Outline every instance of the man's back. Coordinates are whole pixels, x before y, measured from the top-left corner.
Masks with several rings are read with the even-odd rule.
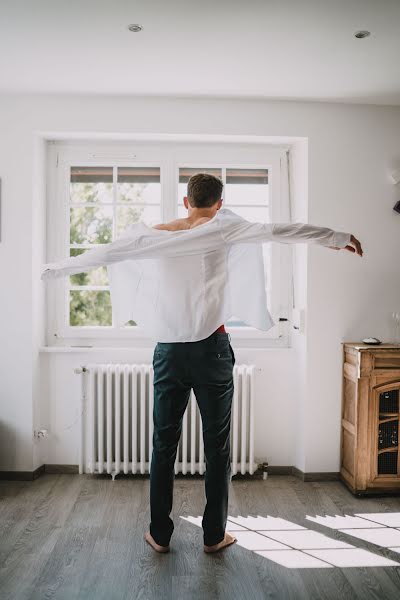
[[[197,226],[207,222],[212,218],[210,217],[205,217],[197,217],[193,219],[187,218],[182,218],[173,220],[168,223],[164,223],[158,224],[153,226],[153,228],[158,229],[172,231],[184,230],[188,229],[192,229]]]

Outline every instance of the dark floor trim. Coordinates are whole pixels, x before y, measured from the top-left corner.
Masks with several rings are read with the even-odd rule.
[[[293,475],[293,468],[295,467],[289,466],[267,466],[265,470],[267,471],[268,476],[281,475]]]
[[[339,480],[339,472],[304,472],[294,466],[268,466],[266,469],[267,473],[272,476],[277,475],[292,475],[297,477],[303,481],[324,481]]]
[[[62,465],[50,464],[46,464],[45,463],[44,468],[45,473],[54,474],[77,474],[79,473],[79,469],[78,465]]]
[[[0,471],[0,480],[21,481],[31,481],[41,476],[45,471],[45,467],[46,466],[42,465],[33,471]]]
[[[232,477],[233,480],[263,478],[264,469],[269,476],[280,475],[293,475],[306,482],[311,481],[324,481],[339,480],[339,472],[312,472],[306,473],[293,466],[266,466],[260,465],[253,475],[245,474],[243,475],[239,473]],[[50,474],[78,474],[79,470],[77,465],[44,464],[33,471],[0,471],[0,480],[13,480],[28,481],[33,480],[45,473]],[[192,475],[187,475],[177,474],[177,477],[204,477],[198,474]],[[118,477],[125,475],[122,472]],[[142,475],[145,479],[148,474]]]
[[[339,480],[339,472],[304,472],[294,466],[291,466],[293,476],[294,475],[303,481],[307,482],[310,481],[324,481]]]

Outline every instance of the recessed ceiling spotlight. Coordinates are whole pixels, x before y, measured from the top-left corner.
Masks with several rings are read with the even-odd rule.
[[[144,28],[141,25],[137,24],[132,24],[128,26],[128,29],[133,32],[138,32],[142,30]]]
[[[362,31],[358,31],[353,35],[357,38],[361,39],[369,36],[370,34],[370,32],[365,30],[360,30]]]

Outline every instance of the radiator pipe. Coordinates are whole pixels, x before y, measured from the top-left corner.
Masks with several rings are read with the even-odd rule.
[[[83,426],[83,415],[86,403],[87,390],[86,381],[86,375],[88,371],[86,367],[82,366],[74,369],[74,373],[78,374],[82,374],[81,381],[80,408],[80,431],[79,458],[79,474],[83,474],[84,466],[84,459],[85,437],[85,429]]]

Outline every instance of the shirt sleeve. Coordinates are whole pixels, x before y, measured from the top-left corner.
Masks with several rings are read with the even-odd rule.
[[[128,240],[123,239],[88,250],[78,256],[66,258],[57,262],[44,263],[41,275],[41,279],[51,279],[74,274],[85,272],[98,267],[112,263],[120,257],[119,260],[123,260],[129,253],[132,248],[133,239],[129,245]]]
[[[56,278],[88,271],[95,268],[130,259],[143,259],[166,258],[193,255],[212,251],[224,245],[220,232],[218,227],[204,229],[198,228],[182,231],[149,233],[132,226],[124,236],[110,243],[100,245],[85,252],[78,256],[72,257],[56,262],[44,264],[41,273],[41,280]]]
[[[300,222],[292,223],[253,223],[246,221],[241,221],[240,223],[233,226],[222,231],[222,235],[226,243],[231,244],[253,242],[262,242],[273,241],[281,243],[312,243],[324,246],[330,246],[342,248],[350,243],[351,234],[346,232],[338,231],[325,227],[308,224]]]

